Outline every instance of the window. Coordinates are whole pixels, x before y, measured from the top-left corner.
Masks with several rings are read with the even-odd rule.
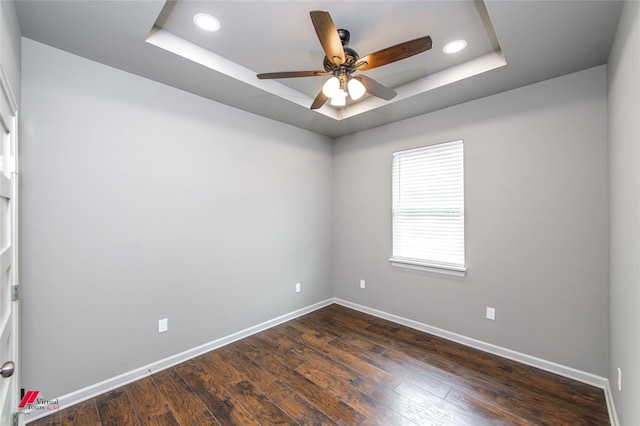
[[[403,266],[449,273],[456,275],[464,275],[465,267],[464,228],[464,204],[463,141],[459,140],[410,150],[395,152],[393,156],[392,179],[392,207],[393,253],[390,260],[394,266]]]

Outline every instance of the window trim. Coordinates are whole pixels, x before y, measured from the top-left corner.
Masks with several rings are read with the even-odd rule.
[[[389,260],[392,266],[402,268],[417,270],[442,274],[461,277],[466,276],[467,267],[450,266],[441,264],[434,264],[411,259],[407,259],[391,257]]]
[[[392,218],[391,246],[392,256],[388,259],[393,267],[403,268],[423,271],[436,273],[453,276],[462,277],[466,276],[467,269],[466,260],[466,242],[464,242],[463,254],[465,262],[464,265],[430,262],[426,260],[400,257],[393,256],[393,246],[394,242],[393,225],[393,220]],[[395,162],[395,157],[402,154],[408,154],[414,152],[420,152],[438,147],[445,147],[449,145],[460,144],[464,145],[464,139],[459,139],[446,142],[433,144],[411,149],[397,151],[392,153]],[[463,230],[464,239],[466,239],[466,221],[464,221]],[[463,155],[463,177],[464,175],[464,153]],[[463,221],[465,213],[466,208],[463,208]],[[463,178],[463,197],[464,195],[464,176]],[[393,205],[394,201],[392,199],[392,217],[393,215]]]

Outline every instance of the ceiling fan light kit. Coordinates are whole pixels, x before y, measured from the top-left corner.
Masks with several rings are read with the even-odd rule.
[[[317,35],[325,53],[323,64],[324,71],[301,71],[264,73],[256,75],[260,79],[272,79],[317,76],[331,76],[324,84],[311,105],[311,109],[321,108],[327,100],[331,100],[330,105],[341,107],[345,106],[347,95],[353,100],[358,100],[366,93],[389,101],[398,94],[392,89],[364,75],[352,76],[355,72],[368,70],[404,59],[429,50],[432,46],[432,39],[427,36],[395,45],[360,58],[356,51],[347,46],[350,38],[350,32],[344,29],[337,29],[329,13],[325,11],[311,11],[310,16]]]
[[[354,101],[359,99],[366,93],[366,89],[362,83],[358,79],[342,75],[341,77],[332,76],[325,82],[322,88],[324,95],[332,100],[331,104],[335,106],[338,105],[343,106],[347,104],[340,101],[334,101],[334,98],[346,99],[347,94]]]

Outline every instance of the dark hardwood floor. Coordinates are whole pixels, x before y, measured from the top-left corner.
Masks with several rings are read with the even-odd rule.
[[[247,425],[301,424],[382,425],[608,425],[609,421],[603,390],[599,389],[395,324],[337,305],[331,305],[150,376],[34,422],[30,426],[57,425]]]

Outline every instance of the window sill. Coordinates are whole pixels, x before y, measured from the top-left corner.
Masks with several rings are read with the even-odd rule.
[[[466,274],[466,267],[458,267],[434,264],[425,263],[413,260],[390,258],[389,260],[392,266],[423,271],[443,274],[453,276],[464,277]]]

